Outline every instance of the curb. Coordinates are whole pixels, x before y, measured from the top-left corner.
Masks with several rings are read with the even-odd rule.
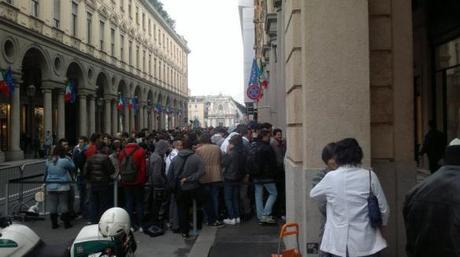
[[[194,244],[191,250],[188,255],[188,257],[207,257],[214,243],[216,236],[217,228],[212,227],[204,226]]]

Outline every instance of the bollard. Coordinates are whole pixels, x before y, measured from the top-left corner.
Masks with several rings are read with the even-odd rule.
[[[114,205],[112,206],[117,207],[118,207],[118,180],[115,180],[114,183],[114,193],[113,191],[114,197]]]
[[[9,183],[7,182],[5,186],[5,216],[8,217],[9,215]]]
[[[197,228],[197,206],[196,201],[197,200],[193,199],[193,229],[192,233],[194,236],[198,235]]]

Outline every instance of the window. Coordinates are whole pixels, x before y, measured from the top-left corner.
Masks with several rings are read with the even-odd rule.
[[[139,26],[140,23],[139,22],[139,7],[136,7],[136,13],[135,14],[136,22]]]
[[[124,61],[124,36],[122,35],[120,35],[120,60]]]
[[[157,35],[156,24],[154,24],[154,39],[155,43],[157,39]]]
[[[138,70],[140,67],[140,58],[139,54],[140,54],[139,50],[139,46],[136,46],[136,66]]]
[[[120,9],[123,13],[124,11],[124,0],[120,0]]]
[[[100,50],[103,51],[104,51],[104,37],[105,23],[102,21],[100,21],[100,29],[99,34],[100,46]]]
[[[158,59],[154,58],[154,78],[157,78],[157,60]]]
[[[151,21],[152,20],[148,19],[148,34],[151,35]]]
[[[88,44],[91,44],[92,42],[92,14],[88,12],[87,15],[87,38]],[[59,1],[61,0],[57,0]]]
[[[143,71],[145,74],[146,70],[146,52],[144,49],[143,53],[142,64]]]
[[[132,65],[132,41],[129,41],[129,47],[128,64],[131,65]]]
[[[150,53],[149,55],[148,70],[148,74],[151,76],[152,75],[151,70],[151,63],[152,57]]]
[[[111,28],[111,55],[114,56],[115,54],[115,29]]]
[[[39,0],[32,0],[31,3],[32,4],[31,8],[31,12],[32,16],[37,17],[39,16]]]
[[[145,29],[145,13],[142,13],[142,27],[145,32],[146,27]]]
[[[60,22],[60,4],[61,0],[54,0],[54,26],[57,28],[59,28]]]
[[[128,13],[130,18],[132,19],[132,0],[129,0],[128,5]]]
[[[78,24],[77,20],[78,8],[78,4],[76,2],[72,2],[72,17],[71,28],[71,32],[72,36],[76,37],[77,35]]]

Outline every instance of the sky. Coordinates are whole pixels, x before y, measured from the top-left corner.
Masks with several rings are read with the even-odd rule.
[[[189,86],[192,96],[203,95],[216,95],[220,94],[232,96],[236,100],[243,104],[243,84],[243,49],[238,9],[238,0],[161,0],[164,8],[176,22],[176,31],[188,41],[188,46],[190,50],[188,71],[189,73]]]

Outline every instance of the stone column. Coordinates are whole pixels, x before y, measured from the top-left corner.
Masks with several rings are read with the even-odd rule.
[[[127,132],[130,133],[130,126],[129,128],[130,123],[129,108],[126,106],[125,106],[122,111],[124,112],[123,123],[123,132]]]
[[[112,99],[110,102],[112,107],[111,112],[112,110],[112,124],[111,128],[112,130],[112,134],[115,135],[118,131],[119,133],[118,122],[119,124],[118,118],[117,101],[116,99]]]
[[[133,132],[131,131],[136,130],[135,115],[135,111],[133,107],[129,112],[130,114],[129,118],[130,120],[130,130],[128,131]]]
[[[57,124],[58,130],[57,135],[59,139],[61,138],[65,138],[65,107],[64,90],[58,90],[57,92],[58,96],[57,100],[58,104],[58,117]]]
[[[89,102],[89,116],[88,114],[89,120],[89,127],[88,136],[96,132],[96,115],[95,102],[95,98],[94,96],[90,96],[88,100]]]
[[[51,136],[53,134],[52,129],[52,92],[51,88],[46,88],[42,90],[43,95],[44,113],[44,133],[47,133],[45,132],[50,131]]]
[[[105,128],[104,132],[108,134],[110,134],[112,133],[111,122],[111,118],[112,112],[111,110],[112,106],[110,98],[106,96],[107,97],[104,97],[105,108],[104,111],[104,128]]]
[[[79,131],[79,135],[82,136],[89,136],[88,133],[87,114],[87,99],[86,101],[87,96],[84,94],[80,94],[79,97],[79,109],[80,107],[79,114],[79,125],[80,123]]]
[[[148,110],[146,106],[145,105],[143,109],[144,115],[144,127],[150,130],[150,125],[148,120],[148,116],[149,114]]]
[[[160,115],[160,122],[159,127],[160,125],[159,129],[165,129],[166,127],[166,115],[163,111]]]
[[[139,131],[144,128],[144,104],[139,104],[139,108],[138,112],[139,118],[138,116],[139,122],[139,127],[138,129]]]
[[[6,159],[10,161],[19,160],[24,159],[24,154],[20,147],[20,84],[23,83],[16,79],[16,85],[14,94],[11,96],[10,109],[10,118],[11,116],[9,128],[10,138],[9,150],[6,154]]]

